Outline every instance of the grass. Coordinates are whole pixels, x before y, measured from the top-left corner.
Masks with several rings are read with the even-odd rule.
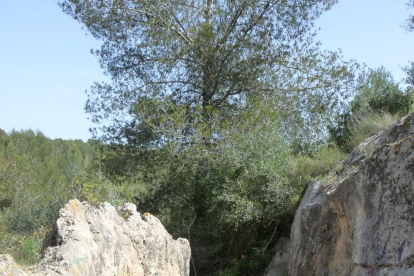
[[[290,181],[293,185],[301,187],[305,187],[308,183],[315,180],[315,179],[324,175],[337,166],[346,156],[340,149],[335,146],[324,145],[316,152],[311,156],[301,156],[303,155],[293,156],[290,160],[290,166],[289,177]]]
[[[396,114],[394,115],[384,112],[379,113],[373,112],[361,112],[354,115],[352,123],[350,127],[351,136],[349,138],[346,147],[349,151],[351,151],[363,142],[367,138],[383,130],[390,125],[399,119],[400,115]]]

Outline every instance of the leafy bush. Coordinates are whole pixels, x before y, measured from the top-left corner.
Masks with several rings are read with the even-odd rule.
[[[42,240],[31,238],[33,237],[28,237],[22,236],[22,237],[18,242],[17,250],[15,251],[14,255],[17,261],[23,264],[34,264],[39,260],[42,246]]]
[[[196,274],[208,275],[229,266],[232,260],[238,260],[256,247],[263,254],[261,243],[272,241],[275,225],[290,225],[292,200],[299,197],[300,191],[299,187],[292,187],[288,179],[290,147],[280,132],[280,126],[276,113],[261,102],[259,109],[254,102],[251,108],[234,115],[227,120],[214,120],[209,127],[199,122],[200,136],[186,142],[175,143],[174,139],[160,149],[155,149],[143,159],[141,154],[134,164],[142,164],[139,176],[152,188],[145,197],[137,195],[135,201],[141,210],[148,211],[160,217],[169,232],[176,236],[184,236],[190,239]],[[185,120],[170,117],[175,130],[185,128]],[[249,271],[260,271],[264,262],[259,265],[252,266]],[[171,130],[167,130],[166,135],[172,135]],[[208,143],[206,137],[212,137]],[[108,160],[110,164],[116,163]]]
[[[221,167],[226,169],[221,172],[225,175],[223,183],[217,183],[213,189],[216,202],[219,207],[221,220],[235,227],[244,224],[254,222],[266,222],[277,220],[286,213],[290,206],[290,200],[297,192],[294,187],[290,187],[287,177],[288,165],[289,147],[278,132],[280,128],[278,122],[266,119],[254,126],[248,125],[242,126],[238,125],[237,129],[231,130],[232,134],[231,139],[225,141],[222,146],[224,152],[216,161]]]

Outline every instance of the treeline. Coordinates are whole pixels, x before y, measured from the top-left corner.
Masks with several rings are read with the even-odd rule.
[[[61,139],[52,140],[47,138],[39,131],[28,130],[24,131],[13,131],[9,133],[0,130],[0,253],[11,253],[22,263],[35,263],[40,255],[42,240],[50,230],[57,218],[58,211],[70,198],[77,198],[81,200],[98,201],[98,197],[103,199],[108,197],[110,187],[99,169],[100,152],[94,145],[94,141],[90,140],[86,143],[80,140],[73,140],[65,141]]]

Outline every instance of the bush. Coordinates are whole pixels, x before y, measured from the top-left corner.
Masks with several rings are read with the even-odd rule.
[[[299,187],[302,191],[308,183],[323,175],[327,173],[338,165],[346,156],[339,148],[334,145],[329,145],[325,144],[319,148],[316,152],[314,152],[310,155],[296,155],[290,157],[289,165],[289,180],[292,186]]]
[[[222,144],[223,152],[215,161],[223,168],[224,182],[216,184],[213,189],[216,202],[219,207],[220,217],[222,221],[235,227],[252,222],[262,222],[277,221],[286,214],[290,207],[291,198],[296,195],[297,189],[290,186],[287,177],[289,166],[288,158],[290,154],[288,144],[284,141],[279,133],[280,126],[276,121],[264,120],[259,125],[240,127],[232,132],[233,136]]]

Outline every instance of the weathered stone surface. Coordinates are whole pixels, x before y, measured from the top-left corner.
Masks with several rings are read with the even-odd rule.
[[[414,113],[392,125],[382,132],[366,140],[343,162],[342,167],[324,179],[310,184],[296,214],[291,233],[290,275],[295,276],[363,276],[414,276]]]
[[[34,276],[34,274],[30,273],[28,269],[27,268],[23,268],[16,264],[12,256],[8,255],[0,255],[0,276]]]
[[[271,262],[266,269],[264,276],[288,276],[289,274],[289,267],[290,245],[290,240],[287,238],[280,238],[276,244],[273,249],[274,256]]]
[[[90,206],[86,202],[82,203],[77,200],[72,200],[60,210],[54,232],[47,242],[48,246],[45,250],[38,270],[39,275],[88,276],[109,276],[120,275],[137,276],[146,275],[189,276],[190,247],[188,241],[180,238],[175,241],[168,233],[157,218],[147,213],[142,216],[136,211],[136,206],[132,204],[126,204],[121,208],[116,208],[107,203],[96,206]]]

